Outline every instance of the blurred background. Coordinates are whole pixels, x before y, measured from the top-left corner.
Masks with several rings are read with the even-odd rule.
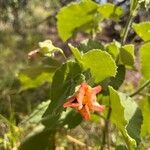
[[[49,84],[45,83],[39,87],[20,91],[20,83],[16,76],[21,69],[28,64],[27,54],[32,50],[36,49],[39,42],[48,39],[52,40],[55,45],[63,49],[68,56],[69,54],[68,48],[67,46],[67,42],[71,42],[75,45],[77,45],[79,41],[84,39],[89,36],[85,34],[80,35],[76,38],[68,41],[64,43],[59,37],[57,32],[56,25],[56,19],[55,17],[59,9],[71,2],[80,0],[14,0],[0,0],[0,113],[9,120],[13,120],[17,124],[27,115],[31,113],[34,108],[41,102],[48,99],[49,95],[47,94],[50,88]],[[110,2],[123,7],[125,11],[124,15],[118,23],[114,23],[113,21],[105,21],[103,25],[103,31],[98,34],[96,38],[100,40],[105,43],[111,42],[113,39],[120,40],[120,31],[125,25],[129,12],[130,0],[95,0],[95,2],[100,3]],[[150,11],[145,11],[145,5],[143,2],[143,10],[141,10],[135,18],[134,22],[139,22],[143,21],[150,20]],[[127,42],[137,43],[137,46],[141,39],[135,36],[137,35],[131,30],[127,39]],[[0,137],[6,132],[7,128],[4,124],[0,123]],[[136,74],[131,74],[130,81],[136,84]],[[128,89],[132,89],[135,87],[129,86]],[[92,129],[95,130],[95,128]]]

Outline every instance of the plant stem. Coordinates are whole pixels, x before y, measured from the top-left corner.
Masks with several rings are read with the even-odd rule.
[[[132,22],[133,18],[132,14],[130,12],[130,15],[127,21],[127,23],[124,31],[123,34],[121,42],[121,45],[124,45],[126,41],[127,36]]]
[[[138,4],[137,2],[135,9],[131,11],[126,24],[123,34],[121,41],[121,45],[124,45],[126,41],[128,33],[129,33],[129,30],[131,26],[133,19],[135,15],[136,10],[138,5]]]
[[[130,94],[130,97],[132,97],[140,93],[145,87],[149,86],[150,82],[150,80],[146,81],[139,89],[137,89],[134,93]]]
[[[106,135],[107,137],[107,149],[110,150],[109,136],[109,122],[111,114],[111,107],[109,107],[106,120],[105,121],[105,126],[103,132],[102,143],[101,150],[103,150],[106,144]],[[110,99],[109,102],[110,104]]]
[[[67,58],[65,54],[64,55],[64,51],[62,54],[65,60],[67,60]]]

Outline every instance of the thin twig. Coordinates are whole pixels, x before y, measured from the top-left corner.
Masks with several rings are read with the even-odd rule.
[[[139,95],[144,96],[150,97],[150,93],[139,93]]]
[[[92,147],[88,146],[84,143],[80,141],[69,135],[67,135],[67,139],[71,141],[71,142],[75,142],[74,143],[84,147],[88,147],[88,149],[92,149]]]
[[[141,87],[131,94],[130,93],[130,97],[132,97],[138,94],[145,88],[148,86],[149,86],[150,82],[150,80],[149,80],[145,82]]]

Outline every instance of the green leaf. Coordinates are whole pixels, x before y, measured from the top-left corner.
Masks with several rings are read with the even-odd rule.
[[[118,65],[117,72],[116,76],[111,78],[111,81],[109,85],[113,87],[114,89],[118,89],[122,84],[125,78],[125,74],[126,70],[124,65]]]
[[[121,101],[122,104],[125,110],[124,111],[125,119],[126,119],[128,123],[126,127],[127,133],[128,131],[129,136],[136,140],[137,143],[139,143],[141,139],[140,136],[141,127],[143,119],[142,113],[138,106],[135,102],[135,101],[131,99],[131,98],[122,93],[119,93],[119,94]]]
[[[41,61],[43,65],[47,65],[51,67],[55,67],[58,68],[61,64],[62,63],[58,60],[54,58],[50,57],[44,57]]]
[[[115,41],[112,42],[106,45],[106,50],[114,59],[115,60],[116,60],[120,51],[119,50],[121,46],[119,42]]]
[[[104,46],[98,41],[89,39],[90,40],[86,40],[82,41],[78,47],[78,48],[81,52],[85,53],[93,49],[99,49],[104,50]]]
[[[142,113],[140,109],[138,108],[136,108],[136,109],[133,116],[132,117],[129,122],[126,128],[128,132],[128,133],[130,136],[131,137],[136,140],[137,143],[139,144],[141,141],[141,136],[140,138],[141,131],[141,127],[143,119]]]
[[[127,131],[126,128],[125,128],[130,118],[129,114],[131,113],[128,114],[128,110],[125,110],[125,108],[122,103],[124,99],[122,101],[122,99],[117,91],[116,91],[111,87],[109,87],[110,96],[111,108],[112,108],[111,115],[111,121],[115,124],[122,134],[127,145],[129,149],[130,146],[130,149],[134,149],[136,145],[136,143],[134,139],[133,139],[129,136]],[[126,114],[128,115],[125,115]]]
[[[90,0],[81,0],[83,1],[76,3],[78,2],[71,3],[65,7],[62,8],[59,12],[57,16],[57,27],[59,35],[62,39],[64,41],[66,41],[68,39],[79,30],[83,30],[84,31],[88,30],[92,31],[94,29],[96,20],[97,20],[96,14],[97,12],[98,5]]]
[[[121,62],[125,65],[132,67],[134,66],[134,45],[130,44],[128,45],[123,46],[120,50],[120,56]]]
[[[125,141],[128,148],[128,150],[135,150],[136,148],[136,141],[134,139],[130,137],[126,129],[122,129],[121,132]]]
[[[142,100],[140,106],[141,110],[142,108],[143,118],[143,122],[141,130],[141,136],[143,136],[150,135],[150,121],[149,117],[150,113],[150,102],[148,98],[146,98]]]
[[[115,124],[117,124],[115,125],[121,129],[124,128],[127,123],[127,122],[124,115],[124,107],[122,106],[119,94],[111,87],[109,87],[110,97],[111,105],[112,109],[111,116],[111,121]]]
[[[106,78],[108,77],[115,76],[116,74],[116,70],[117,68],[113,59],[112,58],[107,52],[96,49],[94,50],[92,50],[84,54],[82,58],[82,63],[84,68],[86,69],[90,69],[92,75],[95,79],[96,84],[97,83],[100,82]]]
[[[41,126],[33,129],[35,130],[31,132],[23,141],[19,147],[19,150],[41,150],[54,149],[54,142],[53,144],[54,140],[53,138],[54,133],[52,131],[46,130]]]
[[[60,48],[56,47],[53,45],[51,40],[46,40],[42,42],[39,42],[40,52],[46,56],[52,56],[53,53],[57,51],[61,52],[62,54],[63,52]]]
[[[29,125],[34,124],[39,124],[41,122],[42,118],[42,116],[46,110],[50,102],[50,100],[43,102],[39,104],[29,116],[30,117],[28,117],[21,122],[21,124],[31,124]]]
[[[78,49],[78,48],[73,47],[70,43],[69,46],[73,55],[74,56],[76,60],[80,62],[82,58],[82,56]]]
[[[110,96],[111,106],[112,107],[111,120],[119,129],[123,135],[126,141],[126,143],[127,145],[132,147],[132,148],[136,146],[134,139],[135,139],[137,143],[140,141],[140,132],[142,121],[142,115],[141,111],[137,105],[131,98],[120,92],[115,91],[112,87],[109,87]]]
[[[105,18],[107,19],[111,19],[115,21],[119,20],[119,19],[123,14],[123,9],[120,7],[110,3],[105,3],[107,4],[100,5],[98,10],[101,15]]]
[[[56,69],[56,67],[52,67],[45,65],[47,66],[42,65],[44,66],[38,65],[40,66],[36,66],[28,67],[24,69],[22,69],[18,75],[18,79],[20,80],[21,84],[21,90],[25,90],[31,88],[35,88],[41,85],[46,82],[51,82],[52,80],[53,75]]]
[[[62,125],[65,126],[70,129],[74,128],[82,122],[82,120],[83,120],[81,115],[76,111],[72,109],[69,110],[68,108],[68,111],[62,113],[66,113],[65,114],[63,117],[62,121]]]
[[[51,102],[48,108],[44,114],[43,119],[43,124],[47,126],[48,127],[52,127],[50,126],[56,127],[55,124],[57,124],[59,120],[61,114],[63,110],[63,104],[69,96],[73,95],[76,86],[80,84],[82,81],[81,74],[82,70],[79,64],[78,64],[74,62],[68,62],[64,64],[56,71],[56,72],[53,78],[53,80],[51,88],[51,97],[50,95]]]
[[[117,145],[115,150],[127,150],[127,147],[124,145]]]
[[[133,28],[135,32],[136,32],[139,37],[140,37],[145,41],[150,40],[150,22],[144,22],[137,24],[133,24]]]
[[[150,79],[150,60],[149,62],[150,56],[150,51],[149,53],[150,47],[150,42],[145,44],[141,47],[140,51],[141,53],[141,65],[142,65],[141,69],[142,73],[145,78],[146,79]]]

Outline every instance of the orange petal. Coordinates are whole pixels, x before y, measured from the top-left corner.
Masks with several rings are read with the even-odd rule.
[[[85,120],[89,120],[90,118],[90,114],[89,109],[87,105],[85,105],[82,109],[78,110],[78,111]]]
[[[95,100],[96,98],[95,94],[94,96],[92,93],[90,89],[89,88],[86,92],[86,103],[89,107],[92,106],[93,101],[93,97],[95,96]]]
[[[82,83],[78,91],[78,93],[76,97],[79,104],[79,109],[82,109],[83,105],[82,107],[84,97],[86,90],[86,89],[88,85],[86,83]]]
[[[105,108],[105,106],[103,105],[98,104],[100,103],[94,102],[93,107],[92,105],[92,110],[100,112],[103,112]]]
[[[76,97],[74,95],[73,97],[70,97],[69,100],[68,98],[66,103],[64,103],[63,107],[66,108],[66,107],[70,107],[70,106],[75,99]]]
[[[92,89],[92,93],[95,94],[99,93],[102,89],[103,88],[99,85],[93,88]]]

